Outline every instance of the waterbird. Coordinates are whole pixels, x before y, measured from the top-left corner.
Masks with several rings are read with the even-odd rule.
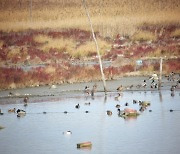
[[[71,135],[73,133],[70,131],[66,131],[62,133],[66,135]]]
[[[118,105],[117,103],[116,108],[118,108],[119,110],[120,106],[119,103]]]
[[[92,103],[89,102],[87,103],[84,104],[86,105],[90,105]]]
[[[139,110],[141,112],[145,111],[145,108],[141,106]]]
[[[19,109],[15,112],[17,112],[17,116],[19,116],[17,117],[24,116],[26,113],[27,112],[21,109]]]
[[[116,101],[119,101],[120,97],[121,99],[121,94],[119,93],[117,94],[119,95],[114,98]]]
[[[119,91],[123,91],[123,89],[124,89],[122,85],[121,85],[115,90]]]
[[[120,110],[121,111],[118,107],[117,112],[118,110],[118,114],[120,114]]]
[[[4,115],[3,114],[1,110],[0,108],[0,115]]]
[[[137,104],[138,101],[137,100],[133,100],[133,104]]]
[[[80,105],[78,104],[74,107],[78,109],[80,108]]]
[[[16,112],[16,108],[12,108],[14,109],[9,109],[8,112],[14,112],[15,113]]]
[[[65,111],[64,110],[64,114],[67,114],[69,112]]]
[[[88,95],[90,94],[90,91],[89,86],[85,86],[84,93]]]
[[[112,115],[112,111],[108,110],[107,111],[107,115],[110,115],[108,116]]]
[[[27,103],[29,99],[29,97],[27,95],[24,99],[24,106],[25,106],[29,105]]]
[[[172,112],[175,110],[171,109],[168,111]]]
[[[129,105],[126,101],[125,106],[129,106]]]

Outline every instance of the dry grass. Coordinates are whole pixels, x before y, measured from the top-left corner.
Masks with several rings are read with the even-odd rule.
[[[84,57],[84,56],[86,57],[94,53],[96,53],[96,47],[94,42],[93,41],[89,41],[82,45],[77,48],[74,55],[76,57]],[[101,56],[102,55],[106,52],[105,51],[111,48],[111,45],[106,42],[102,40],[99,39],[97,40],[100,52]]]
[[[18,47],[13,47],[10,51],[10,53],[9,51],[7,56],[10,60],[12,57],[18,57],[20,53],[20,48]]]
[[[59,38],[57,39],[58,38],[53,38],[43,35],[37,35],[39,36],[35,36],[34,39],[36,42],[44,44],[39,48],[42,50],[46,52],[50,51],[49,50],[49,49],[54,48],[59,49],[61,51],[63,50],[65,52],[72,53],[76,46],[76,42],[72,41],[74,40],[68,39]]]
[[[137,32],[131,37],[133,41],[148,41],[149,40],[154,41],[158,38],[155,36],[156,35],[152,33],[147,31],[139,31]]]
[[[3,46],[4,42],[5,41],[0,40],[0,48]]]
[[[163,50],[159,48],[158,47],[155,51],[148,53],[149,54],[145,56],[150,57],[168,57],[177,56],[178,57],[179,56],[179,52],[176,50],[174,50],[174,52],[169,51],[168,49],[164,50]]]
[[[84,44],[83,44],[78,47],[76,47],[76,42],[74,40],[70,39],[57,38],[53,38],[43,35],[38,35],[34,37],[34,39],[35,41],[42,44],[40,48],[42,50],[46,52],[48,52],[51,48],[55,48],[59,50],[60,51],[66,52],[73,56],[74,57],[78,58],[82,57],[86,57],[94,53],[96,53],[96,47],[94,42],[93,41],[89,41]],[[102,40],[98,39],[98,43],[101,56],[102,55],[106,52],[105,51],[111,48],[111,45],[108,43]]]
[[[176,29],[175,31],[171,33],[171,37],[180,37],[180,29]]]
[[[106,0],[101,1],[91,0],[93,1],[87,0],[88,6],[95,30],[100,32],[103,36],[113,36],[118,33],[125,35],[132,35],[136,31],[138,26],[144,23],[157,24],[161,23],[165,24],[174,23],[180,23],[180,8],[179,4],[177,0],[167,0],[163,1],[149,0],[148,2],[145,0],[110,0],[112,1]],[[32,21],[30,22],[29,8],[28,7],[29,5],[28,0],[21,1],[15,0],[12,1],[8,0],[1,0],[0,5],[1,14],[0,15],[0,30],[7,31],[19,31],[28,29],[57,28],[59,29],[64,28],[78,28],[88,30],[90,30],[86,15],[83,7],[82,6],[81,1],[77,0],[60,1],[56,0],[47,1],[39,0],[33,0],[32,15]]]

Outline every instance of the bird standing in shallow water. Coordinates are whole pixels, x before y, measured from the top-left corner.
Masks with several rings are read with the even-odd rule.
[[[116,101],[119,101],[120,97],[121,99],[121,94],[119,93],[117,94],[119,95],[114,98]]]
[[[27,103],[29,99],[30,98],[26,96],[24,99],[24,106],[25,106],[29,105]]]

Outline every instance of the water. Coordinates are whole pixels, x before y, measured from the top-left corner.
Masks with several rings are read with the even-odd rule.
[[[5,129],[0,130],[0,154],[18,154],[22,153],[31,154],[43,154],[56,153],[79,154],[83,153],[92,154],[116,154],[120,153],[127,154],[133,153],[144,154],[156,153],[161,154],[178,154],[180,150],[180,125],[179,121],[180,115],[180,110],[179,91],[175,91],[174,96],[172,97],[169,90],[162,90],[160,94],[158,91],[149,91],[145,92],[141,91],[131,92],[129,91],[123,92],[123,96],[118,102],[114,98],[118,94],[115,92],[109,92],[106,98],[105,98],[103,93],[100,92],[96,93],[94,98],[86,97],[81,93],[72,92],[70,96],[68,92],[64,95],[51,97],[34,97],[30,98],[30,102],[27,107],[24,107],[22,103],[22,98],[1,99],[0,107],[5,114],[0,116],[0,125],[5,127]],[[136,118],[126,119],[118,116],[117,113],[116,104],[120,104],[122,109],[126,108],[124,105],[127,101],[129,104],[128,108],[140,109],[138,105],[132,103],[132,99],[141,100],[146,100],[151,102],[151,106]],[[17,118],[16,114],[7,112],[9,108],[23,108],[27,113],[25,117]],[[92,142],[92,148],[86,149],[77,149],[76,147],[77,143],[85,142],[90,141]],[[105,112],[110,109],[113,113],[112,116],[108,116]],[[70,135],[64,135],[63,132],[69,130],[73,133]],[[81,108],[77,109],[76,110],[75,105],[79,103]],[[1,101],[10,101],[9,103],[4,103]],[[91,105],[84,105],[90,101]],[[68,111],[68,114],[64,114],[63,111]],[[171,109],[175,110],[172,112],[168,111]],[[48,113],[43,114],[44,110]],[[148,112],[151,108],[152,112]],[[89,113],[85,113],[85,111],[89,111]]]

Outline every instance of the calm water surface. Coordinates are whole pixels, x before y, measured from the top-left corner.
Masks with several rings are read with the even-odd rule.
[[[125,154],[135,153],[142,154],[146,153],[147,154],[179,154],[180,148],[180,99],[179,91],[176,91],[174,96],[172,97],[169,90],[164,90],[159,93],[158,91],[136,92],[124,92],[122,98],[118,102],[114,98],[118,93],[108,93],[107,97],[105,98],[103,93],[96,93],[94,99],[90,97],[85,97],[83,94],[73,93],[70,98],[68,95],[61,97],[60,96],[56,97],[30,98],[30,102],[27,107],[24,107],[22,103],[22,99],[14,100],[15,102],[11,104],[1,104],[0,107],[5,114],[0,116],[0,125],[5,127],[5,129],[0,130],[0,154],[48,154],[52,153],[69,154],[79,154],[83,153],[94,154],[116,154],[120,153]],[[125,108],[124,103],[129,102],[129,108],[139,109],[138,105],[132,103],[133,99],[140,100],[146,100],[151,102],[151,106],[147,110],[142,113],[137,118],[125,119],[117,115],[117,110],[115,106],[117,104],[121,104],[121,109]],[[27,113],[25,117],[17,118],[16,114],[7,112],[9,108],[23,108]],[[85,142],[88,141],[92,141],[92,149],[77,149],[76,147],[77,143]],[[72,135],[64,135],[63,132],[68,130],[72,131]],[[112,116],[108,116],[106,113],[107,109],[113,112]],[[80,104],[80,108],[76,110],[75,106],[78,102]],[[90,101],[91,105],[84,105]],[[68,114],[64,114],[63,111],[68,111]],[[168,111],[171,109],[176,110],[172,112]],[[48,113],[43,114],[44,110]],[[152,112],[148,112],[151,108]],[[89,111],[89,113],[85,113],[85,111]]]

